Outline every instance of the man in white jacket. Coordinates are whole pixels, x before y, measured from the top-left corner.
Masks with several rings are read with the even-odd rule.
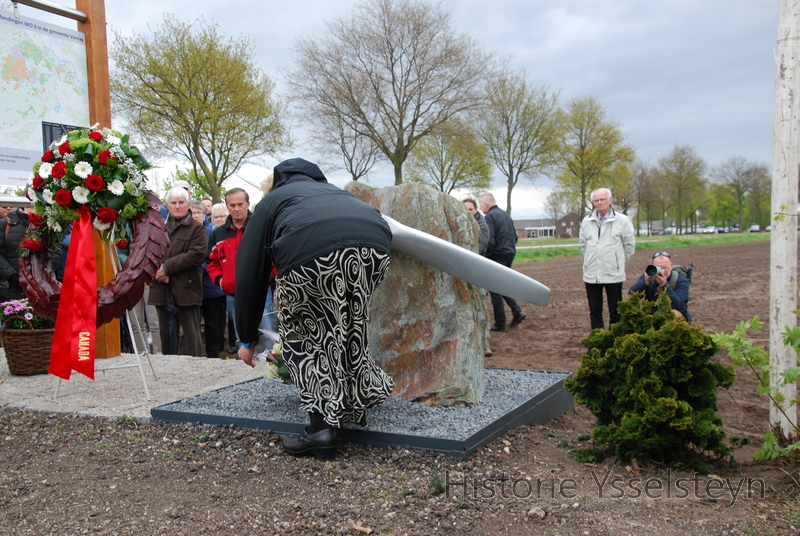
[[[580,231],[579,244],[584,256],[583,274],[590,311],[591,329],[603,328],[603,290],[605,290],[609,310],[610,324],[618,322],[620,318],[617,309],[618,302],[623,298],[622,287],[625,280],[625,262],[635,253],[635,234],[632,222],[626,215],[612,210],[612,192],[606,188],[601,188],[592,192],[591,197],[595,210],[583,220]]]

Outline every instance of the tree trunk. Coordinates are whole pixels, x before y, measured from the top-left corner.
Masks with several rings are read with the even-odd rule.
[[[781,333],[787,328],[796,327],[797,318],[793,311],[797,309],[797,221],[798,173],[798,106],[800,102],[800,81],[798,74],[800,27],[800,1],[780,0],[776,56],[777,63],[775,89],[772,182],[772,209],[778,217],[771,218],[772,230],[770,238],[770,311],[769,332],[770,364],[774,371],[770,376],[771,386],[777,386],[785,401],[792,401],[796,395],[796,384],[779,385],[781,372],[797,365],[797,353],[794,348],[783,343]],[[786,437],[792,437],[797,420],[796,404],[786,408],[782,411],[771,401],[770,406],[770,422],[780,427]]]

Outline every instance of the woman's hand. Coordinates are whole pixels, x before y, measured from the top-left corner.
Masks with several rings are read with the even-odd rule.
[[[241,346],[238,351],[238,356],[241,360],[252,368],[256,367],[254,361],[255,348],[248,348]]]

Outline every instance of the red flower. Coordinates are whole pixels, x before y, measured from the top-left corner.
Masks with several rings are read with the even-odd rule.
[[[34,190],[39,191],[43,190],[44,188],[45,183],[43,178],[37,174],[33,178],[33,186]]]
[[[43,162],[52,162],[54,159],[54,152],[51,150],[47,150],[43,155],[41,158],[42,163]]]
[[[86,177],[85,184],[86,188],[92,191],[99,191],[103,189],[106,185],[103,179],[99,175],[91,174]]]
[[[123,250],[127,250],[129,247],[129,241],[126,239],[119,239],[116,244],[117,248]]]
[[[103,136],[101,132],[96,131],[92,131],[88,133],[88,137],[93,140],[98,142],[101,141]]]
[[[65,154],[72,153],[71,146],[70,148],[70,144],[67,140],[65,142],[59,145],[58,150],[60,154]]]
[[[103,150],[105,151],[101,151],[98,155],[98,159],[100,163],[101,164],[106,165],[109,158],[115,161],[116,161],[116,158],[111,154],[110,150]]]
[[[41,227],[44,223],[44,219],[40,214],[36,213],[30,213],[28,216],[29,223],[37,227]]]
[[[56,203],[63,207],[68,207],[72,201],[72,196],[69,190],[63,189],[59,189],[54,196]]]
[[[52,169],[51,174],[53,178],[61,178],[65,175],[67,170],[67,166],[66,162],[60,161],[53,165]]]
[[[102,207],[97,210],[97,219],[104,223],[111,223],[118,219],[118,211],[108,207]]]
[[[29,238],[22,241],[22,246],[31,251],[35,252],[39,252],[43,250],[43,246],[42,242],[34,239]]]

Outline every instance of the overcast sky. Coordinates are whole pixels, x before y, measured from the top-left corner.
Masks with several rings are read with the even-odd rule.
[[[560,92],[562,104],[575,97],[593,96],[604,106],[610,118],[618,122],[628,144],[632,145],[641,159],[653,165],[676,145],[692,145],[711,167],[734,155],[771,166],[775,58],[778,0],[671,0],[664,2],[641,0],[459,0],[449,3],[456,31],[469,34],[489,50],[512,57],[511,67],[526,71],[531,84]],[[278,68],[291,66],[291,49],[297,38],[324,34],[326,21],[347,15],[358,2],[350,0],[296,0],[277,2],[266,0],[240,0],[233,2],[202,0],[105,0],[110,41],[115,31],[125,35],[148,32],[147,24],[159,24],[164,12],[174,13],[179,20],[190,21],[201,16],[220,25],[221,34],[231,36],[246,35],[253,40],[260,67],[277,81],[279,94],[285,89]],[[553,183],[541,177],[534,183],[522,179],[513,194],[514,218],[544,217],[541,206]],[[73,28],[76,24],[20,5],[20,14]],[[317,159],[300,141],[293,151],[268,164],[293,156]],[[496,173],[495,192],[501,206],[505,205],[504,179]],[[371,182],[378,187],[392,184],[390,173],[377,173]],[[341,185],[347,181],[334,175],[331,181]],[[75,6],[72,0],[55,0],[63,5]]]

